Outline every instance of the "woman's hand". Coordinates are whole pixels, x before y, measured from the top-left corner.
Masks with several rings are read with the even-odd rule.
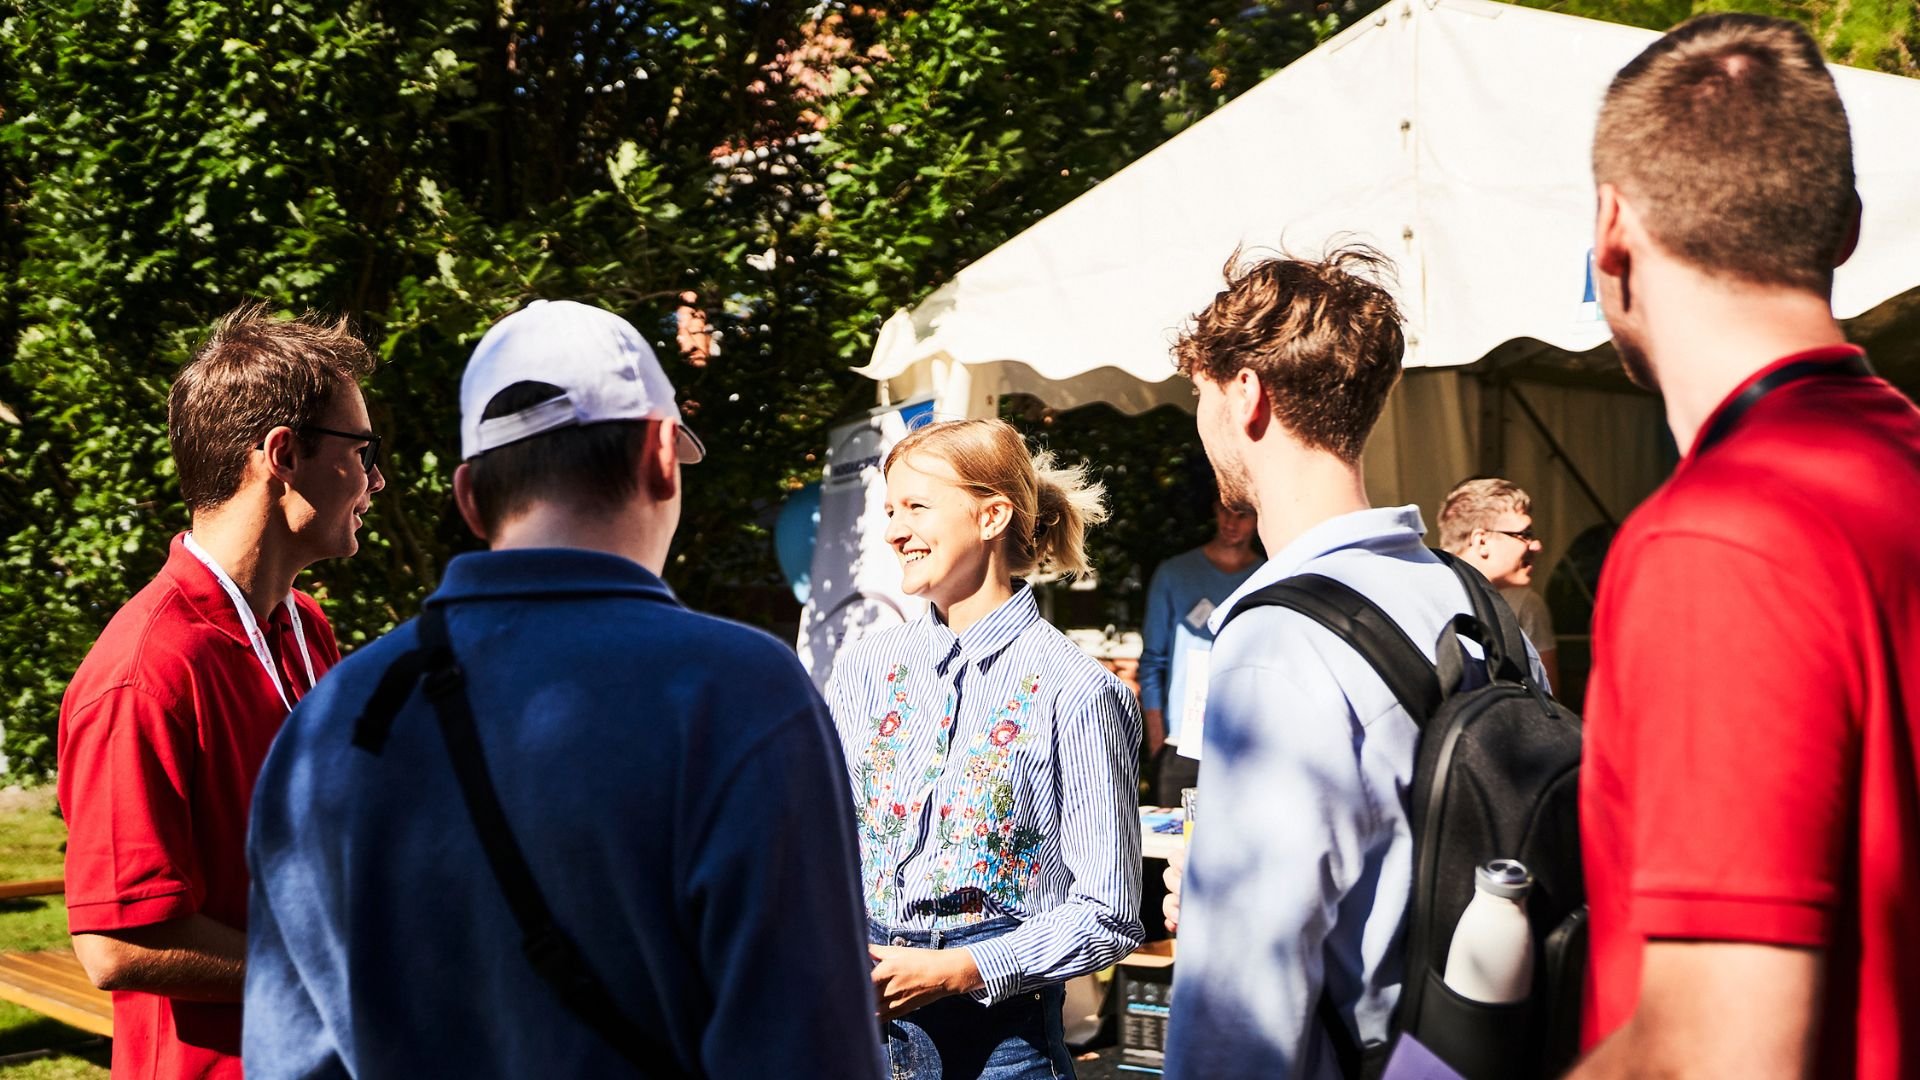
[[[869,953],[876,962],[871,975],[876,992],[879,1018],[883,1021],[892,1020],[947,996],[974,991],[986,985],[970,952],[966,948],[938,949],[869,945]]]

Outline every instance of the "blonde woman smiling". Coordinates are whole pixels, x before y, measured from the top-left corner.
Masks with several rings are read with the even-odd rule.
[[[1100,489],[1078,469],[1055,469],[1050,454],[1032,455],[1015,429],[996,419],[929,424],[901,441],[886,459],[888,541],[902,562],[905,591],[930,601],[924,618],[859,642],[838,664],[827,694],[852,776],[876,994],[894,1075],[920,1079],[1072,1077],[1061,1027],[1062,982],[1104,968],[1128,953],[1141,940],[1137,766],[1142,717],[1130,690],[1040,617],[1032,590],[1020,577],[1041,567],[1061,573],[1083,572],[1085,530],[1105,518]]]

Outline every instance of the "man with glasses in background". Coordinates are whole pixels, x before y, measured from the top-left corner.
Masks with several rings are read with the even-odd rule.
[[[1539,654],[1540,663],[1551,685],[1558,682],[1557,643],[1550,612],[1544,599],[1531,587],[1534,562],[1543,547],[1533,530],[1530,496],[1516,484],[1498,477],[1475,477],[1461,482],[1444,498],[1438,516],[1439,546],[1479,570],[1514,610],[1524,634]]]
[[[113,617],[68,686],[59,722],[59,800],[69,831],[65,873],[69,926],[76,954],[93,982],[114,995],[113,1077],[238,1077],[249,880],[244,854],[249,806],[257,771],[290,709],[340,657],[332,629],[316,601],[292,588],[298,573],[319,560],[352,556],[370,499],[385,484],[359,383],[374,367],[369,350],[341,322],[278,319],[254,305],[229,314],[176,378],[169,399],[168,433],[191,528],[175,538],[160,573]]]

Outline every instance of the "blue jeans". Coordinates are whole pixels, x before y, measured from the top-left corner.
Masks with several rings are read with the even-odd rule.
[[[966,994],[943,998],[884,1025],[883,1034],[892,1080],[1073,1080],[1072,1058],[1065,1044],[1062,1025],[1063,986],[1055,984],[1015,995],[993,1006],[984,1006]],[[1014,918],[1003,917],[949,930],[892,930],[870,922],[870,939],[874,944],[930,948],[952,948],[1000,936],[1020,925]]]

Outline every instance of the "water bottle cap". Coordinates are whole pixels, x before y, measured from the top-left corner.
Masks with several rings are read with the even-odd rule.
[[[1498,858],[1476,869],[1476,889],[1499,897],[1518,900],[1526,897],[1533,882],[1530,872],[1518,861]]]

